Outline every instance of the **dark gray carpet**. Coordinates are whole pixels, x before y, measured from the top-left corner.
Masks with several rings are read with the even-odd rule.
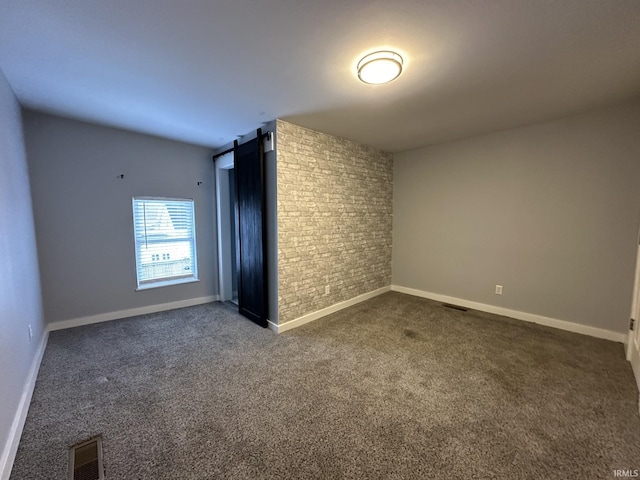
[[[103,434],[106,471],[108,479],[305,479],[309,478],[460,479],[612,479],[614,469],[640,469],[640,422],[634,378],[619,344],[472,311],[465,313],[447,309],[434,302],[391,292],[279,336],[251,324],[225,305],[211,304],[51,333],[11,479],[66,479],[68,447],[92,435]]]

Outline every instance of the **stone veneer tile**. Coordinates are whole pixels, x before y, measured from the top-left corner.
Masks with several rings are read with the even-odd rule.
[[[279,324],[391,284],[393,166],[391,154],[279,120],[276,127],[277,137],[278,280],[279,309]],[[324,293],[327,285],[331,293]]]

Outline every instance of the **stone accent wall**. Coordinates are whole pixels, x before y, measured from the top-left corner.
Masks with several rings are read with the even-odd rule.
[[[391,284],[393,158],[391,154],[279,120],[276,127],[277,155],[278,271],[279,324],[280,324]]]

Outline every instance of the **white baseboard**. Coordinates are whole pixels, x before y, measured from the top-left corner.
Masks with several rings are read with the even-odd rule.
[[[0,456],[0,480],[9,480],[9,479],[19,444],[29,408],[42,359],[45,351],[48,339],[49,331],[45,330],[42,338],[31,364],[30,368],[14,418],[5,447]]]
[[[375,297],[382,294],[390,291],[391,287],[387,286],[358,296],[348,300],[340,302],[325,308],[302,316],[298,318],[282,324],[275,324],[270,321],[268,323],[269,328],[277,333],[280,333],[300,326],[328,315]]]
[[[566,321],[519,311],[475,302],[425,291],[395,285],[391,285],[391,290],[440,302],[453,304],[472,309],[509,317],[516,319],[552,327],[567,331],[609,340],[621,343],[624,343],[626,339],[626,334],[614,331],[588,326]]]
[[[219,301],[219,295],[210,296],[197,298],[167,303],[111,312],[50,323],[48,327],[50,331],[70,328],[97,323],[152,313],[209,303]]]
[[[631,341],[629,347],[629,356],[628,358],[631,364],[632,368],[638,388],[639,392],[640,392],[640,346],[635,341]],[[639,414],[640,412],[640,393],[639,394]]]

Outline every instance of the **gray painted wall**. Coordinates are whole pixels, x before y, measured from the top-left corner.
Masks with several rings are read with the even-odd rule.
[[[640,209],[640,102],[636,101],[573,117],[402,153],[395,155],[394,180],[393,284],[621,332],[626,331],[630,310]],[[504,295],[493,294],[496,283],[504,286]]]
[[[45,315],[47,323],[134,308],[209,296],[218,294],[216,257],[213,165],[209,149],[159,138],[27,111],[25,115],[25,135],[31,182],[40,264]],[[133,196],[149,196],[194,198],[195,205],[199,282],[135,292],[136,282],[131,200]]]
[[[275,147],[273,151],[265,153],[265,177],[266,191],[267,249],[269,314],[269,318],[274,324],[279,324],[279,288],[278,281],[279,277],[278,254],[278,227],[277,220],[278,216],[277,207],[277,158],[278,142],[276,130],[276,122],[275,120],[266,124],[262,127],[264,131],[272,131],[275,136]]]
[[[0,477],[6,460],[10,432],[31,367],[44,334],[39,275],[27,163],[25,156],[20,106],[0,69]],[[28,324],[33,328],[33,340],[29,341]]]

